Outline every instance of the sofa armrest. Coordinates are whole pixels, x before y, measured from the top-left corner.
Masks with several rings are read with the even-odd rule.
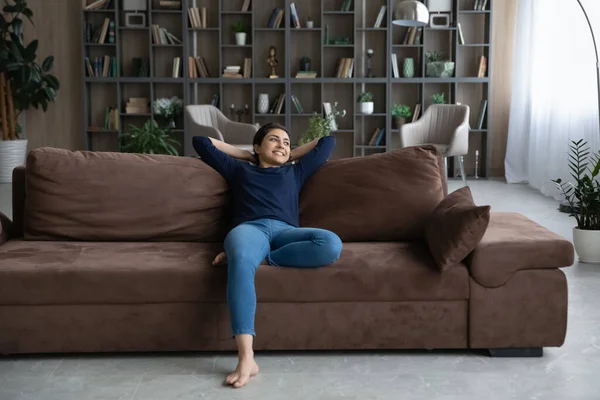
[[[5,215],[1,212],[0,213],[0,245],[7,241],[12,237],[13,229],[13,225],[10,219]]]
[[[574,263],[574,249],[571,242],[518,213],[501,213],[491,213],[488,227],[480,243],[465,261],[471,276],[476,282],[485,287],[492,288],[501,286],[508,281],[513,274],[519,270],[568,267]]]

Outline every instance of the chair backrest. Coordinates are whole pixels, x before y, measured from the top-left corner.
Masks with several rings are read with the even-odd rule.
[[[449,144],[449,143],[456,128],[465,123],[468,124],[469,112],[469,107],[465,105],[443,104],[433,104],[427,108],[420,121],[426,125],[426,142],[438,144]]]
[[[189,105],[184,108],[193,121],[198,124],[212,127],[220,131],[223,131],[228,120],[221,112],[219,109],[211,105]]]

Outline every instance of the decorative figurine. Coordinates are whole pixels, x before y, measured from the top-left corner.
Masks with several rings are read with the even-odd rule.
[[[373,49],[368,49],[367,52],[367,72],[366,77],[369,78],[373,78],[374,76],[373,72],[372,71],[372,62],[371,60],[374,53]]]
[[[266,62],[270,65],[271,69],[271,73],[269,77],[270,78],[278,78],[278,76],[276,73],[275,69],[278,65],[278,61],[276,58],[276,47],[272,45],[269,49],[269,57]]]

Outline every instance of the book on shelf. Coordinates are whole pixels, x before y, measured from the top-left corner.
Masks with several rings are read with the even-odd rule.
[[[459,36],[459,44],[464,45],[465,43],[462,28],[460,21],[457,25]]]
[[[351,11],[352,1],[353,0],[344,0],[341,2],[340,11],[346,12]]]
[[[299,100],[296,96],[292,94],[291,96],[291,100],[295,107],[297,113],[299,114],[303,114],[304,112]]]
[[[104,130],[119,130],[120,122],[119,110],[115,108],[111,107],[107,107],[105,115]]]
[[[295,3],[291,2],[293,3],[290,3],[290,11],[291,23],[292,27],[299,28],[301,28],[300,20],[299,18],[297,9]]]
[[[368,142],[368,146],[381,146],[385,144],[385,129],[383,128],[376,128],[372,134],[370,141]]]
[[[392,74],[393,78],[400,78],[399,70],[398,66],[397,55],[396,53],[392,53],[391,56],[392,70]]]
[[[354,58],[339,58],[336,73],[336,77],[339,78],[351,78],[353,75],[354,62]]]
[[[270,114],[279,114],[282,112],[286,94],[284,93],[280,93],[276,99],[273,102],[269,111]]]
[[[421,43],[421,39],[423,27],[409,27],[406,31],[402,44],[407,45],[420,45]]]
[[[86,0],[82,0],[82,5],[85,10],[92,10],[107,9],[111,8],[112,2],[112,0],[94,0],[90,1]]]
[[[296,78],[302,79],[315,78],[317,77],[317,71],[298,71],[295,77]]]
[[[190,22],[190,27],[195,28],[207,28],[207,12],[206,7],[202,7],[201,9],[197,7],[188,8],[188,18]]]
[[[479,68],[478,73],[478,78],[482,78],[486,76],[487,64],[487,59],[483,54],[480,58]]]
[[[251,2],[251,0],[244,0],[241,10],[242,12],[246,12],[250,10]]]
[[[419,103],[418,102],[415,106],[415,108],[413,114],[411,123],[412,122],[416,122],[419,118],[420,113],[421,109],[421,104]]]
[[[173,59],[172,76],[174,78],[179,78],[181,75],[181,70],[182,66],[181,59],[180,57],[176,57]]]
[[[160,0],[158,5],[162,8],[169,9],[181,9],[181,1],[179,0]]]
[[[284,14],[284,10],[281,8],[274,8],[272,13],[267,27],[270,28],[279,28],[283,20]]]
[[[483,129],[483,123],[484,121],[487,108],[487,99],[483,99],[480,104],[480,108],[477,125],[477,129]]]
[[[147,98],[139,97],[133,97],[129,98],[126,104],[126,114],[149,114],[150,112],[149,106],[149,102]]]
[[[92,59],[89,57],[85,57],[84,61],[86,66],[87,76],[92,77],[118,77],[118,69],[116,56],[105,55],[101,57],[95,57]]]
[[[243,74],[243,78],[251,78],[252,76],[252,58],[245,58],[244,61]]]
[[[165,28],[161,27],[157,24],[153,24],[151,28],[152,28],[152,41],[154,44],[169,45],[182,44],[181,40],[171,33]]]
[[[486,9],[487,4],[487,0],[475,0],[473,10],[480,11],[485,11]]]
[[[149,58],[144,58],[134,57],[132,59],[130,76],[135,77],[149,77],[150,73],[150,65]]]
[[[211,105],[218,108],[219,107],[219,103],[220,97],[218,94],[214,94],[212,99],[211,101]]]
[[[373,27],[376,28],[380,28],[382,23],[384,19],[385,14],[387,9],[387,6],[383,5],[384,6],[381,6],[380,10],[374,25]]]

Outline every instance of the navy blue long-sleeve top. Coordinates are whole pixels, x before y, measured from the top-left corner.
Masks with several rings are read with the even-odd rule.
[[[224,177],[228,182],[232,195],[232,228],[244,222],[262,218],[278,219],[298,228],[299,224],[298,199],[304,183],[327,161],[335,146],[335,137],[329,136],[321,138],[313,149],[293,164],[270,168],[262,168],[252,163],[234,158],[216,148],[208,137],[196,136],[193,140],[194,149],[203,161]]]

